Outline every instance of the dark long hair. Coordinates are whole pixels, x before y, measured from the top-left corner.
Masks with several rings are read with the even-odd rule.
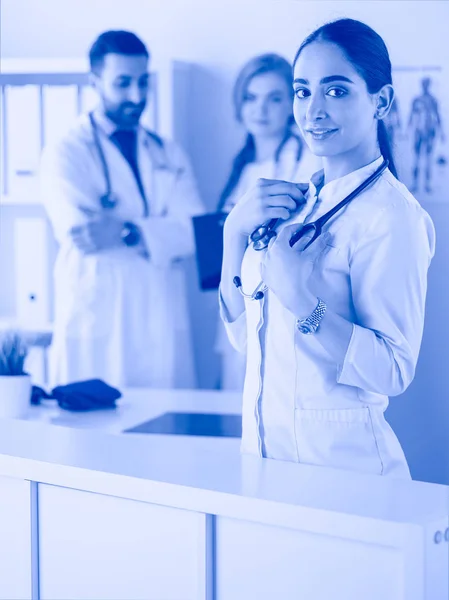
[[[354,68],[366,83],[369,94],[377,93],[385,85],[392,84],[392,70],[388,50],[382,38],[369,26],[357,20],[344,18],[326,24],[318,28],[303,41],[296,54],[293,65],[295,65],[298,58],[305,47],[316,41],[322,41],[332,43],[340,47]],[[378,120],[378,142],[382,156],[389,161],[389,168],[393,175],[398,179],[390,140],[384,121]]]
[[[240,72],[235,83],[233,93],[233,98],[236,120],[242,122],[242,108],[250,81],[256,76],[266,73],[273,72],[284,78],[291,93],[293,106],[293,91],[292,84],[293,80],[291,64],[285,58],[273,53],[257,56],[246,63]],[[253,135],[248,134],[242,148],[234,158],[230,174],[219,199],[218,210],[221,210],[239,182],[243,170],[247,164],[254,162],[256,151]],[[301,138],[292,132],[291,128],[294,124],[293,111],[283,138],[275,154],[275,161],[277,162],[284,146],[291,137],[296,137],[298,144],[298,150],[297,161],[301,157],[303,146]]]

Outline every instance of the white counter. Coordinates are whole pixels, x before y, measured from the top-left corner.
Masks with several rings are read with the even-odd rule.
[[[128,428],[172,410],[191,412],[202,412],[226,414],[241,414],[241,394],[234,392],[225,392],[210,390],[166,390],[135,389],[127,390],[117,402],[117,409],[111,410],[76,413],[59,409],[55,401],[46,401],[40,406],[31,406],[27,421],[39,421],[72,428],[87,429],[95,429],[110,433],[119,433]]]
[[[23,567],[24,589],[17,588],[17,567],[12,582],[0,578],[0,598],[19,598],[38,597],[49,600],[125,598],[219,600],[304,598],[308,600],[448,600],[448,591],[449,539],[449,487],[411,482],[241,456],[237,439],[117,433],[168,410],[231,413],[239,412],[239,396],[217,392],[135,392],[126,394],[117,412],[77,415],[47,408],[33,409],[29,421],[0,421],[0,535],[3,552],[11,564],[11,545]],[[17,520],[6,514],[13,506],[21,507]]]

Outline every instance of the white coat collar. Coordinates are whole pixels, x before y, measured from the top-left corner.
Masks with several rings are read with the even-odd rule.
[[[107,117],[100,107],[98,107],[94,110],[93,114],[96,124],[107,137],[112,137],[113,134],[119,129],[117,125],[112,120]]]
[[[158,144],[141,125],[138,125],[136,129],[137,131],[138,147],[144,146],[149,151],[154,168],[158,170],[173,170],[173,166],[168,159],[168,157],[164,147]],[[93,114],[96,123],[100,130],[110,139],[119,128],[115,123],[104,114],[100,107],[96,108]]]
[[[324,169],[320,170],[311,177],[309,185],[309,196],[315,197],[319,189],[316,206],[318,210],[319,205],[320,214],[324,210],[329,210],[354,190],[378,168],[385,159],[381,156],[372,162],[342,177],[335,179],[321,187],[324,176]]]

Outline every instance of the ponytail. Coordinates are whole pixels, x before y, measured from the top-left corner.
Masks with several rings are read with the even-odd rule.
[[[269,53],[255,56],[243,66],[236,80],[233,91],[233,100],[236,118],[239,123],[244,124],[242,116],[242,109],[247,100],[247,91],[250,83],[254,77],[270,73],[274,73],[284,80],[290,93],[291,100],[293,103],[293,91],[292,87],[293,79],[292,66],[286,59],[276,53]],[[229,177],[220,196],[217,210],[222,211],[227,201],[237,186],[245,167],[256,160],[256,150],[253,136],[248,133],[244,146],[234,159]],[[277,162],[284,146],[291,134],[287,131],[275,155],[275,161]],[[294,120],[293,113],[289,119],[287,130],[289,130]],[[299,151],[303,150],[301,144]]]
[[[219,211],[223,210],[224,206],[239,182],[242,172],[246,165],[254,161],[255,159],[255,145],[253,136],[248,133],[244,146],[237,155],[234,160],[230,175],[226,184],[221,194],[217,210]]]
[[[222,211],[228,199],[236,187],[240,179],[243,170],[247,164],[254,162],[256,153],[254,139],[252,135],[248,134],[245,144],[234,160],[230,175],[221,195],[218,205],[217,210]],[[288,141],[292,138],[297,142],[297,148],[296,161],[299,162],[303,154],[304,144],[302,140],[299,136],[292,132],[291,127],[291,123],[289,123],[284,136],[276,151],[274,159],[277,164],[280,159],[283,150]]]
[[[394,161],[393,153],[390,140],[385,124],[383,120],[378,120],[378,141],[381,153],[384,159],[388,160],[389,164],[389,169],[396,179],[398,179],[398,175]]]

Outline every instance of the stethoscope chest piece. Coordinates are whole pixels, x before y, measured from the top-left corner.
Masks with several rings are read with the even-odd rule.
[[[100,200],[101,206],[105,209],[112,209],[116,207],[118,203],[118,199],[116,195],[112,193],[107,193],[102,196],[101,196]]]
[[[311,236],[303,250],[304,250],[321,235],[323,226],[339,211],[370,185],[376,181],[388,167],[388,160],[384,159],[381,165],[377,168],[375,172],[364,181],[354,190],[340,202],[330,210],[314,222],[310,222],[302,225],[289,241],[291,247],[303,237],[307,235]],[[250,236],[250,242],[252,242],[254,250],[260,251],[268,247],[270,240],[277,235],[274,230],[280,219],[275,218],[255,229]]]
[[[251,239],[253,242],[253,250],[259,251],[263,250],[267,248],[271,240],[276,237],[276,233],[273,229],[269,229],[265,226],[261,226],[251,235]]]

